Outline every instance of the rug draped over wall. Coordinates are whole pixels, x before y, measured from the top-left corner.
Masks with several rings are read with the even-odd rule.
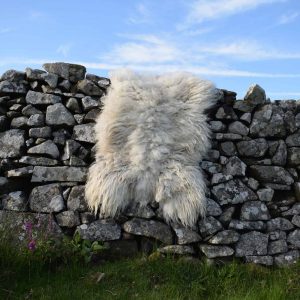
[[[210,82],[202,80],[188,73],[172,73],[158,76],[142,75],[126,70],[113,71],[111,78],[112,84],[104,100],[103,110],[97,120],[95,128],[96,138],[96,161],[90,168],[86,185],[86,196],[88,204],[95,212],[99,210],[102,217],[114,217],[133,203],[142,207],[154,201],[158,203],[165,220],[178,222],[188,226],[193,226],[201,215],[205,215],[206,201],[205,193],[206,187],[199,164],[210,146],[210,132],[206,119],[205,110],[214,105],[220,96],[219,92]]]

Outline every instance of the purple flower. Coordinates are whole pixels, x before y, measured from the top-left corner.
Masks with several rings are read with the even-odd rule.
[[[32,230],[33,225],[32,224],[30,221],[26,221],[28,222],[25,222],[25,228],[27,232],[31,232]]]
[[[36,242],[33,240],[31,240],[28,245],[28,249],[31,251],[34,251],[36,248]]]

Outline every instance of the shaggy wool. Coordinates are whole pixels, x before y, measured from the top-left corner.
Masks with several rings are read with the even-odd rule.
[[[210,132],[204,111],[216,103],[220,95],[219,91],[211,82],[203,80],[189,73],[178,72],[156,76],[137,74],[128,70],[118,70],[111,74],[111,86],[103,101],[103,109],[97,120],[95,127],[96,141],[95,162],[90,166],[86,188],[86,198],[90,209],[100,213],[102,217],[114,217],[133,203],[138,204],[141,208],[154,201],[158,202],[161,210],[166,221],[180,223],[186,226],[193,226],[199,217],[204,215],[206,207],[205,182],[199,164],[210,146]]]

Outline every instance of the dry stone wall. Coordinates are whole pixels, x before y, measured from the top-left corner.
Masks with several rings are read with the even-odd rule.
[[[287,265],[299,260],[300,238],[300,184],[299,180],[300,154],[300,102],[292,100],[270,102],[266,97],[264,90],[257,85],[252,85],[243,100],[237,100],[234,92],[222,90],[223,96],[217,105],[208,112],[208,121],[213,133],[212,147],[207,156],[200,164],[206,176],[208,189],[207,196],[208,200],[207,215],[193,228],[185,228],[177,224],[164,224],[158,205],[154,203],[147,208],[129,207],[125,213],[114,220],[98,218],[88,211],[84,198],[84,185],[88,167],[93,160],[94,133],[93,128],[96,117],[101,111],[101,99],[110,84],[109,79],[86,73],[85,67],[66,63],[53,63],[43,65],[44,71],[27,68],[24,72],[10,70],[4,73],[0,80],[0,223],[2,227],[7,223],[18,241],[25,239],[24,223],[30,221],[41,228],[51,227],[50,234],[59,238],[64,234],[71,235],[76,229],[83,239],[99,240],[109,244],[112,254],[133,255],[140,251],[150,253],[156,246],[161,254],[203,256],[209,259],[227,259],[238,257],[247,262],[269,265]]]

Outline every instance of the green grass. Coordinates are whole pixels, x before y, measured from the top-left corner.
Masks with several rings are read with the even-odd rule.
[[[300,264],[287,268],[268,268],[252,265],[245,265],[235,262],[221,266],[212,266],[199,261],[189,261],[181,259],[167,258],[139,258],[99,263],[90,266],[79,262],[73,262],[70,258],[66,263],[59,262],[43,263],[33,257],[24,259],[24,256],[19,256],[10,249],[1,247],[0,252],[0,299],[83,299],[215,299],[273,299],[300,299]],[[101,281],[97,281],[101,273],[105,274]]]

